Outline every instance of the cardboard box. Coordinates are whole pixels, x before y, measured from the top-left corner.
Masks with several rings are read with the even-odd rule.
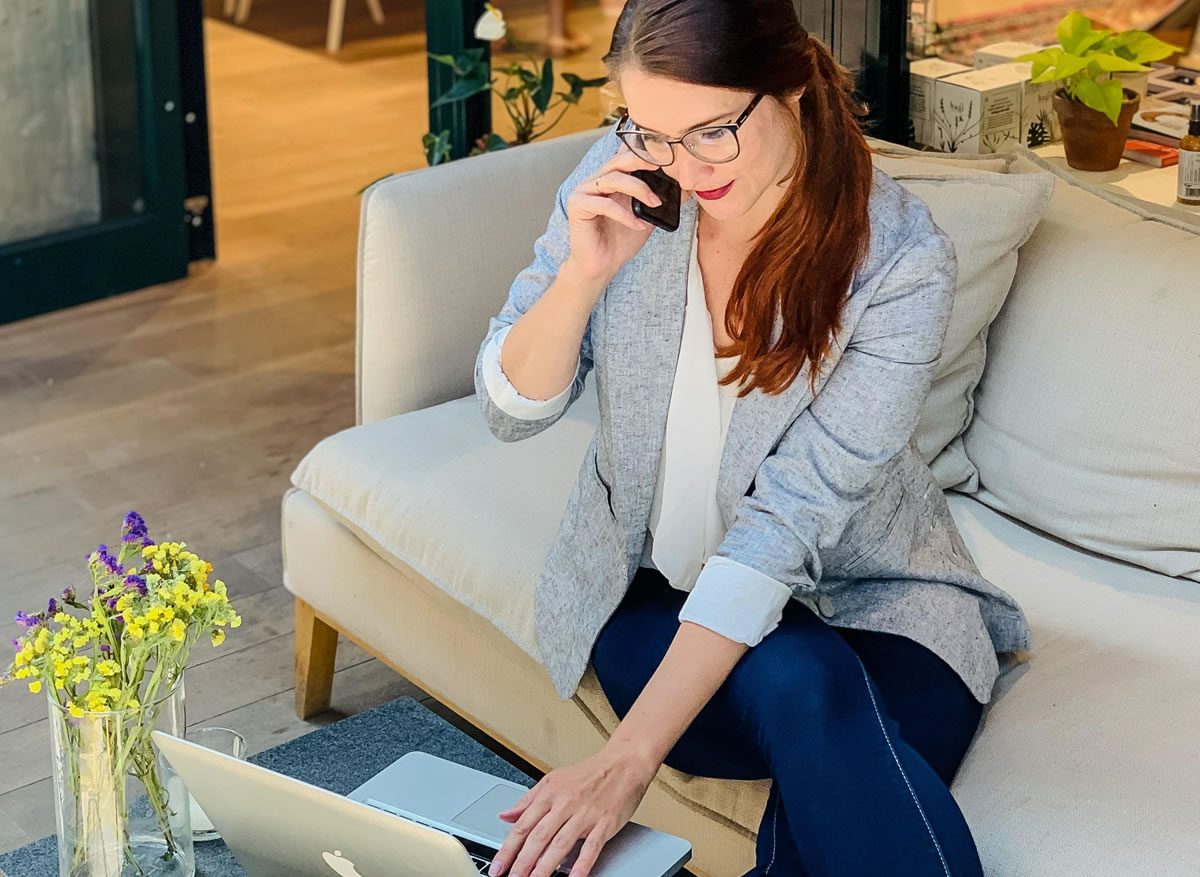
[[[915,142],[923,146],[935,145],[933,118],[934,100],[935,96],[934,87],[937,80],[944,77],[970,71],[967,66],[937,58],[928,58],[910,62],[910,118]]]
[[[941,151],[971,154],[988,154],[1001,151],[1006,144],[1021,142],[1021,110],[1023,83],[1011,70],[999,65],[937,79],[935,83],[935,103],[933,116],[935,147]]]
[[[1009,76],[1011,80],[1021,84],[1020,139],[1023,144],[1031,149],[1061,140],[1061,126],[1053,105],[1053,95],[1063,84],[1058,81],[1036,83],[1032,81],[1032,62],[1011,62],[986,68],[998,77]]]
[[[1005,41],[991,44],[975,50],[974,55],[974,69],[980,69],[1011,62],[1016,58],[1022,55],[1040,51],[1045,47],[1033,43],[1016,41]]]

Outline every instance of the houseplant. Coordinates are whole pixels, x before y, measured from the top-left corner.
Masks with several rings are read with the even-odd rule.
[[[153,543],[143,519],[134,511],[125,516],[119,549],[101,545],[87,557],[91,581],[89,589],[67,588],[38,614],[18,613],[15,620],[21,635],[12,642],[17,651],[0,684],[23,680],[32,692],[46,696],[51,729],[60,872],[61,877],[125,877],[129,875],[190,875],[194,874],[187,790],[153,748],[151,733],[157,728],[181,737],[185,731],[183,673],[192,647],[204,637],[216,647],[225,639],[224,628],[241,625],[220,579],[210,583],[211,565],[186,549],[186,543]]]
[[[1070,167],[1090,171],[1110,170],[1118,166],[1140,98],[1137,93],[1123,86],[1120,73],[1148,71],[1147,62],[1159,60],[1183,49],[1158,39],[1143,31],[1131,30],[1118,33],[1111,30],[1093,28],[1089,18],[1077,11],[1071,11],[1058,23],[1057,30],[1059,45],[1017,57],[1016,61],[1032,61],[1032,82],[1063,82],[1054,95],[1053,103],[1061,124],[1066,157]]]
[[[468,49],[458,55],[429,54],[430,59],[453,68],[456,78],[454,85],[430,106],[435,107],[462,100],[485,91],[496,91],[513,126],[512,140],[508,141],[493,131],[479,139],[470,154],[492,151],[530,142],[551,130],[571,107],[577,105],[586,89],[605,85],[607,77],[584,79],[572,73],[560,73],[567,89],[555,92],[554,62],[548,58],[540,61],[522,44],[512,37],[501,11],[487,2],[486,10],[476,24],[474,33],[477,39],[493,42],[506,39],[509,45],[524,55],[524,59],[493,68],[483,59],[483,49]],[[436,165],[450,160],[449,130],[438,133],[429,132],[423,136],[423,147],[429,165]]]

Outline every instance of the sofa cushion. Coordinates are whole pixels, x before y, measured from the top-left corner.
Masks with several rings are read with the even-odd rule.
[[[983,726],[951,787],[972,829],[988,875],[1149,875],[1179,877],[1200,873],[1200,759],[1196,719],[1200,712],[1200,590],[1190,583],[1108,559],[1054,540],[963,495],[951,492],[947,500],[962,536],[984,576],[1018,600],[1031,622],[1034,644],[1025,661],[1005,669]]]
[[[1011,294],[991,329],[987,367],[975,397],[975,415],[962,443],[979,473],[978,500],[1078,546],[1165,573],[1200,580],[1200,304],[1196,275],[1200,260],[1200,227],[1139,209],[1133,203],[1085,185],[1034,156],[1025,157],[1034,170],[1057,172],[1054,196],[1044,218],[1022,251]]]
[[[589,376],[586,390],[554,428],[521,442],[505,444],[492,437],[472,396],[345,430],[323,440],[300,462],[291,479],[337,518],[367,538],[385,558],[399,558],[455,599],[489,620],[534,659],[541,662],[533,626],[533,591],[599,416],[593,381]]]
[[[1050,199],[1054,178],[1048,174],[1009,175],[1013,156],[966,157],[939,153],[922,153],[871,140],[872,145],[889,154],[873,157],[874,164],[927,204],[935,222],[946,232],[954,245],[958,262],[958,275],[951,318],[943,344],[942,361],[934,378],[915,435],[923,459],[928,463],[938,484],[943,488],[973,484],[977,473],[961,445],[961,437],[972,419],[973,394],[985,367],[988,329],[1007,297],[1017,265],[1018,250],[1035,228]]]

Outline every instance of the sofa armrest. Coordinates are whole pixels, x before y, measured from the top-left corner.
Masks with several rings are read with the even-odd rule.
[[[533,259],[533,246],[554,208],[557,190],[606,128],[599,128],[389,177],[369,187],[362,199],[358,249],[356,398],[357,422],[366,423],[474,394],[474,363],[491,319],[503,306],[513,279]]]

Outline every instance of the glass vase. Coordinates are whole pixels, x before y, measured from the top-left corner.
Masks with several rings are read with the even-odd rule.
[[[49,702],[60,877],[193,877],[195,869],[187,791],[182,781],[153,745],[150,733],[157,730],[183,737],[185,729],[185,697],[182,677],[162,693],[147,691],[148,702],[133,710],[94,712],[73,716],[51,696]]]

